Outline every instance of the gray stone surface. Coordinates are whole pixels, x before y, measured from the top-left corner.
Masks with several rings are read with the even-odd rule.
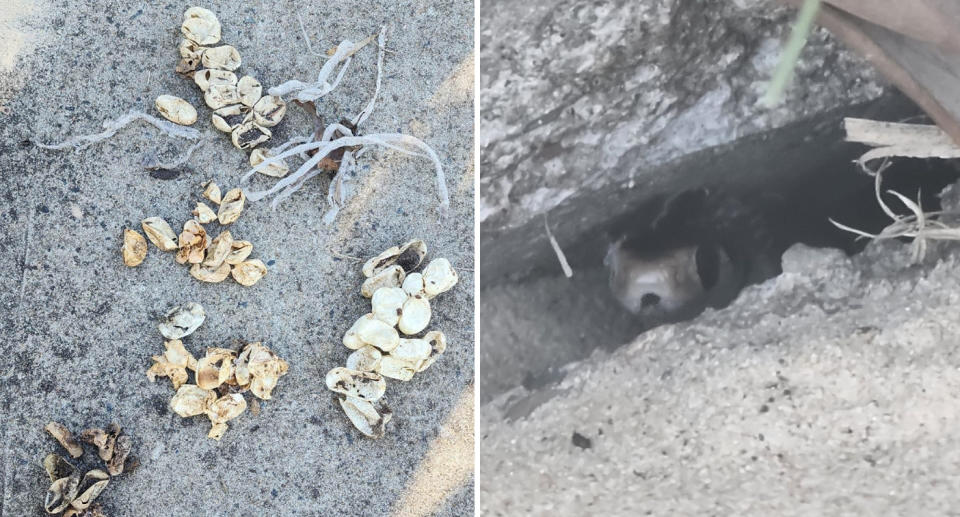
[[[140,468],[115,480],[101,498],[110,515],[384,515],[400,499],[460,395],[473,381],[473,258],[472,81],[457,80],[457,71],[472,70],[472,5],[468,2],[356,2],[313,4],[283,1],[268,5],[221,2],[207,4],[222,20],[224,41],[240,49],[244,69],[268,86],[290,78],[310,80],[324,61],[308,52],[296,19],[300,12],[315,51],[322,52],[346,38],[359,40],[390,23],[383,91],[366,131],[402,131],[425,139],[444,160],[452,204],[447,218],[438,217],[432,166],[426,161],[378,151],[366,157],[352,199],[333,227],[322,226],[328,178],[316,178],[274,212],[266,203],[251,204],[231,230],[234,236],[254,242],[254,255],[269,263],[269,274],[253,288],[230,282],[202,286],[168,255],[151,246],[145,263],[131,270],[120,261],[121,231],[148,216],[162,216],[179,229],[200,196],[200,181],[212,178],[224,188],[235,187],[247,158],[209,124],[209,112],[193,84],[175,75],[181,15],[188,4],[124,4],[75,0],[37,4],[15,0],[9,26],[25,37],[0,77],[0,262],[0,338],[4,342],[0,365],[0,430],[3,437],[0,515],[40,515],[47,482],[39,461],[58,446],[42,429],[53,418],[76,430],[118,421],[132,438]],[[414,236],[426,239],[432,256],[446,256],[462,272],[460,285],[434,302],[433,326],[447,332],[450,348],[441,360],[410,383],[390,382],[386,396],[396,415],[383,440],[367,440],[351,427],[323,384],[323,374],[347,358],[339,337],[369,305],[359,294],[360,265],[337,254],[365,257]],[[168,307],[189,301],[201,302],[209,313],[206,323],[184,342],[193,352],[242,340],[264,342],[290,363],[290,370],[257,417],[248,412],[234,421],[220,443],[206,438],[209,425],[204,417],[183,420],[166,409],[173,390],[165,378],[150,384],[145,375],[151,357],[164,349],[155,323]],[[189,146],[142,123],[125,128],[115,138],[82,151],[45,151],[22,142],[31,137],[48,142],[98,131],[101,121],[113,119],[133,108],[151,111],[155,96],[166,93],[182,96],[200,109],[199,130],[212,137],[175,180],[153,179],[139,165],[145,152],[172,159]],[[360,51],[341,85],[320,107],[327,122],[356,113],[374,90],[375,50]],[[444,515],[467,515],[473,510],[472,478],[439,503]],[[277,135],[277,143],[313,129],[302,111],[293,106]],[[268,178],[257,177],[254,189],[273,184]]]
[[[555,0],[548,2],[501,1],[485,5],[481,13],[481,126],[478,133],[482,171],[479,214],[481,222],[481,273],[487,286],[508,276],[548,266],[553,259],[539,215],[550,210],[556,238],[565,247],[597,232],[613,211],[623,211],[692,183],[754,181],[768,170],[722,166],[703,168],[703,160],[690,162],[681,158],[822,115],[832,110],[878,98],[884,90],[871,70],[855,55],[841,48],[824,30],[815,30],[797,65],[796,77],[780,107],[769,109],[758,107],[794,16],[791,11],[771,1],[724,1],[693,2],[680,0],[586,2],[579,0]]]
[[[693,321],[655,328],[613,352],[598,350],[588,359],[568,366],[568,378],[545,390],[516,389],[481,407],[479,509],[480,515],[945,515],[960,505],[957,477],[960,368],[960,326],[956,317],[960,302],[960,263],[955,245],[935,246],[923,265],[911,266],[908,246],[891,241],[849,258],[837,250],[819,250],[797,245],[784,254],[784,274],[745,290],[734,304],[720,311],[709,310]],[[574,432],[590,440],[589,449],[574,445]]]

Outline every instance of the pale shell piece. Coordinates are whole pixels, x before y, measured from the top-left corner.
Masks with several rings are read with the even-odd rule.
[[[251,376],[248,364],[251,351],[251,349],[249,345],[243,349],[243,350],[234,362],[234,376],[233,380],[239,388],[248,388],[251,380]]]
[[[405,243],[400,246],[394,246],[388,249],[376,256],[366,261],[362,267],[362,273],[368,278],[372,277],[381,271],[395,264],[400,266],[407,273],[417,269],[422,262],[427,252],[427,247],[423,240],[415,239]]]
[[[163,251],[173,251],[179,249],[176,242],[177,236],[167,222],[161,218],[157,217],[150,217],[141,221],[142,228],[148,239],[157,247]]]
[[[452,288],[458,281],[458,276],[454,269],[446,258],[438,258],[430,262],[423,271],[424,286],[424,290],[428,297],[432,298]]]
[[[359,371],[377,371],[382,357],[380,350],[370,345],[365,345],[350,354],[345,362],[348,369]]]
[[[132,450],[132,443],[129,437],[125,435],[121,435],[116,437],[116,444],[113,455],[107,462],[107,469],[111,476],[115,476],[121,474],[123,471],[125,459]]]
[[[357,337],[365,344],[373,345],[382,351],[388,352],[394,349],[399,343],[399,336],[396,329],[392,326],[377,319],[371,314],[367,314],[360,318],[355,325],[355,332]]]
[[[201,58],[201,62],[205,68],[212,68],[231,71],[235,70],[241,65],[241,58],[237,49],[229,45],[223,45],[223,46],[208,48],[203,54]]]
[[[378,289],[385,287],[400,287],[405,279],[405,272],[401,266],[395,265],[380,271],[373,276],[366,279],[361,286],[361,295],[370,299]]]
[[[171,340],[164,343],[166,350],[162,356],[153,356],[152,358],[155,363],[147,372],[147,377],[153,383],[157,377],[169,377],[175,390],[187,382],[188,378],[187,369],[196,370],[197,366],[197,361],[185,348],[181,340]]]
[[[388,355],[383,357],[377,371],[379,373],[385,377],[406,382],[411,380],[416,372],[416,365],[395,358]]]
[[[201,58],[199,57],[191,57],[181,58],[175,68],[176,73],[181,74],[187,77],[191,77],[193,76],[198,65],[200,64]]]
[[[252,379],[250,383],[250,389],[256,397],[265,400],[271,399],[271,393],[277,384],[280,377],[286,374],[288,370],[288,364],[277,356],[274,352],[259,343],[252,343],[247,345],[246,350],[249,350],[249,359],[246,366]]]
[[[194,302],[190,302],[184,305],[172,308],[166,314],[163,322],[159,324],[160,333],[166,338],[170,340],[175,340],[180,339],[193,333],[205,321],[205,313],[203,307],[199,304]]]
[[[410,335],[416,334],[420,332],[428,326],[431,318],[431,308],[428,300],[425,296],[415,295],[407,298],[403,305],[398,323],[399,330],[405,334]]]
[[[81,482],[80,482],[78,491],[79,495],[70,503],[71,507],[77,510],[84,510],[89,507],[92,503],[104,490],[108,484],[110,479],[110,475],[102,470],[98,469],[94,469],[85,473]]]
[[[241,126],[247,114],[243,106],[239,104],[235,104],[217,109],[211,115],[211,120],[215,128],[223,132],[229,133]]]
[[[385,424],[389,422],[392,416],[392,411],[382,403],[378,409],[372,403],[358,398],[340,395],[338,399],[341,406],[350,421],[362,434],[375,439],[383,436],[385,432]]]
[[[422,362],[417,371],[422,372],[428,368],[445,352],[446,346],[446,339],[444,334],[440,331],[430,331],[422,338],[429,343],[431,347],[431,352],[428,358]]]
[[[211,429],[208,433],[208,437],[213,439],[219,441],[225,433],[229,426],[227,423],[216,423],[211,426]]]
[[[208,238],[205,229],[195,219],[191,219],[185,222],[183,230],[179,236],[179,250],[176,257],[176,261],[181,264],[186,263],[195,264],[204,261],[204,255],[208,242]]]
[[[432,345],[425,339],[406,339],[400,338],[400,344],[389,354],[393,358],[413,364],[418,366],[432,354]]]
[[[217,85],[236,86],[238,82],[236,75],[232,72],[228,71],[208,68],[195,73],[193,79],[195,83],[203,92],[207,92],[210,86]]]
[[[371,302],[372,308],[372,313],[374,317],[392,326],[396,326],[400,317],[402,307],[408,296],[403,289],[395,287],[383,287],[374,292]]]
[[[248,241],[234,241],[232,244],[232,249],[225,260],[225,263],[232,265],[240,264],[242,262],[252,253],[253,245]]]
[[[68,451],[69,455],[73,458],[80,458],[83,454],[83,450],[69,430],[63,425],[58,422],[52,421],[45,426],[45,430],[59,442],[62,447]]]
[[[206,48],[188,39],[183,39],[178,47],[181,58],[189,58],[199,60],[202,54],[206,49]]]
[[[233,239],[229,230],[225,230],[211,242],[205,258],[202,262],[203,267],[212,269],[217,268],[223,263],[232,250]]]
[[[124,264],[129,267],[135,267],[142,263],[147,253],[147,246],[146,241],[140,233],[134,230],[128,229],[124,230],[123,244],[121,251]]]
[[[220,348],[208,348],[206,355],[198,361],[197,365],[196,376],[197,386],[206,390],[212,390],[218,387],[233,376],[233,362],[237,355],[231,350]]]
[[[244,205],[245,200],[245,196],[241,189],[237,188],[228,191],[221,201],[218,213],[218,219],[221,225],[226,225],[235,222],[239,217]]]
[[[354,350],[362,348],[367,345],[357,336],[357,330],[362,322],[367,318],[371,318],[373,314],[368,314],[358,319],[345,333],[342,340],[343,344],[348,348]]]
[[[226,279],[230,274],[230,264],[224,263],[216,268],[207,268],[199,264],[192,264],[189,274],[198,280],[209,283],[219,283]]]
[[[45,510],[49,513],[56,513],[64,510],[76,496],[80,481],[80,473],[74,466],[58,455],[51,453],[46,456],[43,462],[44,467],[52,483],[47,492],[44,503]]]
[[[214,14],[209,10],[199,7],[192,7],[184,13],[184,20],[181,27],[181,31],[185,37],[201,45],[210,45],[219,42],[221,37],[221,27],[220,23]]]
[[[289,167],[282,161],[272,163],[262,170],[257,171],[265,175],[273,177],[281,178],[287,175],[289,171]],[[272,154],[267,150],[260,148],[252,150],[250,157],[250,165],[255,167],[267,159],[272,157]]]
[[[194,124],[197,119],[197,110],[185,100],[181,98],[171,95],[159,95],[155,101],[155,106],[158,112],[166,119],[177,124],[187,126]]]
[[[386,383],[381,375],[371,372],[361,372],[341,367],[329,371],[325,378],[326,386],[332,391],[371,402],[380,399],[385,392]]]
[[[276,125],[281,121],[285,114],[286,108],[286,103],[278,96],[268,95],[260,98],[254,105],[253,108],[254,121],[261,126],[266,127],[272,127]]]
[[[402,284],[402,288],[407,294],[411,296],[424,294],[424,283],[422,274],[418,272],[407,274]]]
[[[195,385],[191,384],[185,384],[178,389],[176,394],[171,400],[169,405],[171,410],[178,415],[184,418],[200,415],[206,413],[209,408],[217,398],[216,393],[212,391],[202,389]]]
[[[204,100],[208,107],[215,110],[230,105],[238,104],[240,99],[236,86],[225,84],[217,84],[215,85],[210,85],[204,94]]]
[[[202,202],[198,202],[195,209],[192,211],[192,215],[194,215],[198,222],[202,224],[207,224],[216,220],[217,220],[217,215],[209,206]]]
[[[251,76],[244,76],[239,81],[237,85],[241,103],[249,107],[253,107],[262,96],[262,85],[258,80]]]
[[[232,393],[223,396],[215,400],[208,408],[206,413],[212,424],[223,424],[237,417],[245,411],[247,407],[247,403],[242,394],[236,393]]]
[[[218,186],[213,181],[209,181],[202,185],[204,188],[203,196],[212,202],[218,205],[221,203],[221,192]]]
[[[245,122],[234,129],[231,134],[231,140],[234,146],[240,149],[251,149],[264,142],[268,141],[272,135],[271,131],[265,127],[263,127],[254,122]]]
[[[244,286],[251,286],[258,282],[261,278],[267,274],[267,269],[264,263],[258,259],[250,259],[233,266],[231,274],[235,281]]]

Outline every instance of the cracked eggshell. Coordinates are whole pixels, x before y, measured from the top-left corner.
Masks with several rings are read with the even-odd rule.
[[[193,79],[195,83],[203,92],[207,92],[210,86],[215,85],[237,86],[238,82],[236,75],[232,72],[228,71],[208,68],[203,70],[198,71],[194,74]]]
[[[198,387],[207,390],[212,390],[224,383],[233,376],[233,362],[236,357],[236,353],[231,350],[220,348],[208,348],[205,356],[198,361],[196,372],[196,382]]]
[[[402,288],[407,294],[411,296],[424,294],[424,285],[422,273],[416,272],[407,275],[402,284]]]
[[[207,49],[203,46],[199,45],[195,42],[188,39],[183,39],[178,47],[181,58],[188,58],[197,60],[199,63],[202,53]]]
[[[191,77],[193,76],[198,65],[200,64],[201,59],[198,55],[197,57],[186,57],[180,59],[175,68],[175,72],[186,77]]]
[[[363,400],[372,402],[381,398],[385,392],[386,383],[381,375],[371,372],[363,372],[341,367],[337,367],[329,371],[325,378],[326,386],[332,391]]]
[[[401,339],[398,347],[382,359],[378,372],[387,377],[403,381],[410,381],[415,373],[419,371],[422,364],[430,355],[432,349],[430,344],[426,341],[421,339]]]
[[[419,239],[414,239],[399,246],[394,246],[388,249],[376,256],[366,261],[362,267],[362,273],[368,278],[373,277],[383,270],[396,264],[402,268],[406,274],[416,269],[422,262],[427,252],[427,247],[423,240]]]
[[[253,114],[255,122],[259,125],[265,127],[272,127],[277,125],[285,115],[286,107],[285,101],[278,96],[268,95],[259,99],[253,106]]]
[[[346,361],[346,368],[358,371],[373,372],[377,371],[382,358],[382,354],[379,349],[370,345],[365,345],[350,354]]]
[[[374,292],[371,302],[372,308],[372,313],[374,317],[392,326],[396,326],[402,312],[401,309],[408,296],[406,292],[402,289],[397,287],[383,287]]]
[[[353,397],[339,395],[338,400],[342,408],[350,421],[362,434],[375,439],[383,436],[385,432],[385,424],[390,421],[393,412],[384,404],[380,404],[379,409],[370,402]]]
[[[206,413],[212,424],[208,437],[216,440],[220,440],[228,427],[226,422],[235,418],[241,414],[246,410],[247,404],[242,394],[236,393],[222,396],[211,404]]]
[[[231,251],[225,260],[225,263],[232,265],[240,264],[251,254],[253,247],[249,241],[234,241],[232,244]]]
[[[200,45],[211,45],[220,41],[221,35],[221,25],[214,13],[209,10],[199,7],[190,7],[184,14],[184,20],[181,27],[181,31],[186,38]]]
[[[258,80],[251,76],[244,76],[239,81],[237,85],[241,103],[246,106],[253,107],[262,96],[262,85]]]
[[[140,233],[134,230],[128,229],[124,229],[123,244],[121,251],[124,264],[129,267],[135,267],[142,263],[147,253],[147,246],[146,241]]]
[[[393,350],[399,343],[399,336],[396,329],[392,326],[377,319],[371,314],[367,314],[360,318],[351,330],[354,330],[357,338],[364,344],[368,344],[376,347],[385,352]]]
[[[226,225],[235,222],[239,217],[242,211],[246,197],[240,188],[235,188],[228,191],[220,203],[218,214],[218,219],[221,225]]]
[[[446,258],[438,258],[430,262],[423,271],[424,286],[424,290],[428,297],[432,298],[451,289],[458,281],[458,276],[454,269]]]
[[[231,140],[234,146],[240,149],[251,149],[264,142],[268,141],[272,135],[270,130],[257,124],[258,123],[248,121],[235,128],[231,133]]]
[[[271,393],[278,383],[279,378],[287,373],[289,367],[287,363],[276,355],[273,351],[259,343],[251,343],[246,347],[250,352],[246,366],[252,379],[250,383],[250,389],[256,397],[265,400],[271,399]]]
[[[230,264],[224,263],[215,268],[209,268],[205,267],[201,264],[193,264],[188,272],[196,279],[208,283],[219,283],[226,279],[230,274]]]
[[[428,326],[431,318],[431,310],[429,301],[425,296],[415,295],[407,298],[402,307],[398,323],[398,327],[400,331],[407,335],[412,335],[420,332]]]
[[[195,219],[191,219],[185,222],[183,229],[179,236],[179,250],[176,256],[176,261],[181,264],[188,262],[194,264],[202,262],[208,242],[208,238],[205,229]]]
[[[70,503],[71,507],[77,510],[85,510],[104,490],[108,484],[110,479],[110,475],[102,470],[98,469],[94,469],[85,473],[79,485],[77,497]]]
[[[77,468],[58,455],[51,453],[46,456],[43,462],[44,467],[52,483],[47,492],[44,503],[44,509],[49,513],[57,513],[63,511],[77,495],[80,481],[80,474]]]
[[[207,224],[217,219],[216,213],[207,205],[202,202],[198,202],[195,209],[192,211],[192,215],[194,215],[198,222],[202,224]]]
[[[416,372],[416,366],[388,355],[384,356],[377,371],[385,377],[406,382],[411,380]]]
[[[116,437],[114,433],[110,433],[98,428],[92,428],[81,431],[80,439],[86,443],[94,445],[98,450],[98,455],[102,461],[107,461],[113,457]],[[116,430],[116,428],[110,425],[111,431]]]
[[[203,308],[199,303],[191,302],[181,306],[175,307],[169,310],[165,316],[164,320],[159,325],[160,333],[166,338],[170,340],[176,340],[189,335],[195,331],[205,320],[205,313]]]
[[[159,95],[155,101],[155,106],[158,112],[165,118],[170,121],[180,125],[189,126],[195,123],[197,119],[197,110],[185,100],[181,98],[171,95]]]
[[[111,476],[116,476],[122,473],[124,468],[124,463],[132,448],[132,443],[129,436],[124,435],[116,436],[116,443],[113,456],[107,461],[107,469]]]
[[[238,263],[231,269],[231,274],[236,282],[244,286],[252,286],[267,274],[267,269],[265,264],[259,259],[252,259]]]
[[[430,354],[420,365],[417,371],[422,372],[428,368],[445,352],[446,346],[446,339],[444,334],[440,331],[431,331],[426,333],[423,339],[431,346],[431,350]]]
[[[216,129],[226,133],[231,133],[241,125],[247,115],[247,113],[243,106],[239,104],[226,106],[213,111],[211,115],[211,120]]]
[[[365,280],[361,287],[361,295],[367,298],[371,298],[378,289],[385,287],[400,287],[405,279],[405,272],[401,266],[395,265],[382,270]]]
[[[80,458],[83,454],[83,450],[69,430],[63,425],[58,422],[52,421],[45,426],[45,430],[58,441],[61,446],[68,451],[69,455],[73,458]]]
[[[221,202],[221,193],[220,189],[217,184],[212,181],[208,181],[202,185],[204,188],[202,195],[209,200],[215,204],[219,205]]]
[[[281,160],[281,161],[272,163],[258,172],[265,175],[273,177],[281,178],[287,175],[289,171],[289,168],[285,162]],[[252,151],[250,157],[250,165],[255,167],[263,162],[267,159],[273,157],[269,150],[259,148]]]
[[[187,382],[188,378],[187,369],[196,370],[197,366],[197,361],[185,348],[181,340],[171,340],[164,343],[166,350],[162,356],[153,356],[152,359],[155,363],[147,372],[147,377],[153,383],[157,377],[166,377],[170,378],[175,390]]]
[[[216,110],[227,106],[234,105],[239,103],[239,94],[236,86],[225,84],[210,85],[205,91],[204,96],[205,103],[212,109]]]
[[[229,45],[224,45],[216,47],[209,48],[201,55],[201,62],[205,68],[210,68],[231,71],[237,70],[241,63],[241,58],[237,49]]]
[[[173,251],[179,249],[176,242],[177,236],[167,222],[161,218],[157,217],[151,217],[142,220],[141,224],[145,234],[152,243],[162,251]]]
[[[185,384],[179,388],[169,404],[172,411],[183,418],[204,414],[217,397],[213,391],[205,390],[193,384]]]
[[[219,234],[216,238],[211,241],[206,256],[202,262],[202,266],[206,268],[213,269],[218,268],[225,260],[232,250],[233,239],[228,229]]]

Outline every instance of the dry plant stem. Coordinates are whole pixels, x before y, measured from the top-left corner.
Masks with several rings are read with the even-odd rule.
[[[44,149],[58,150],[73,147],[79,150],[112,137],[116,133],[125,126],[137,120],[143,120],[158,128],[170,136],[195,140],[200,138],[201,134],[196,129],[183,127],[157,118],[142,112],[132,111],[127,114],[113,121],[105,121],[103,125],[105,129],[102,133],[72,137],[58,144],[45,144],[32,140],[35,145]]]
[[[544,224],[546,233],[552,248],[556,255],[566,278],[570,278],[574,275],[564,254],[557,241],[550,230],[546,214],[544,214]]]
[[[378,46],[377,71],[375,89],[374,93],[367,105],[357,116],[352,119],[352,125],[357,128],[369,117],[373,110],[381,88],[383,63],[385,43],[385,38],[386,26],[382,26],[377,38]]]

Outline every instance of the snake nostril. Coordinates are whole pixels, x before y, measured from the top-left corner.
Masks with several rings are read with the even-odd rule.
[[[660,300],[659,296],[653,293],[647,293],[642,296],[641,301],[641,306],[644,308],[651,307],[651,306],[659,304]]]

